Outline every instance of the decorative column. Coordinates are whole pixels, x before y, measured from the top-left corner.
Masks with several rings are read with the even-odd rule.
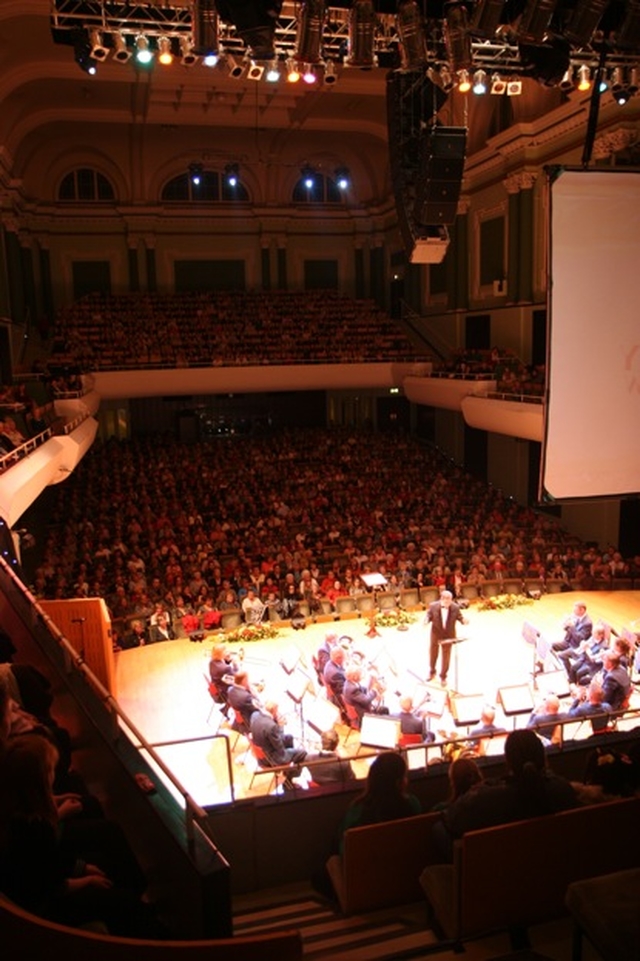
[[[509,196],[508,232],[507,299],[513,303],[533,301],[533,278],[534,227],[533,190],[537,175],[534,171],[523,170],[508,176],[505,180],[505,188]]]

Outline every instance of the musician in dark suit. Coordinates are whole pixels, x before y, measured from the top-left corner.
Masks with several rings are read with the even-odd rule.
[[[452,593],[447,590],[443,590],[440,595],[440,600],[429,604],[425,618],[425,624],[431,624],[430,647],[430,668],[429,681],[436,677],[436,669],[439,651],[441,655],[440,678],[444,685],[447,679],[451,655],[451,643],[441,643],[445,641],[455,639],[457,622],[464,624],[468,623],[462,614],[460,607],[454,602]]]
[[[355,780],[355,774],[349,760],[340,758],[337,752],[339,737],[336,731],[332,729],[321,733],[321,750],[316,754],[307,754],[305,764],[316,761],[324,763],[310,766],[309,770],[314,786]]]
[[[264,760],[259,760],[259,764],[264,767],[272,767],[290,764],[291,768],[284,774],[284,787],[291,788],[291,779],[299,776],[301,772],[298,766],[306,757],[306,750],[294,745],[292,736],[284,732],[284,720],[279,713],[279,705],[274,701],[267,701],[263,707],[252,714],[250,720],[250,730],[252,742],[264,753]]]

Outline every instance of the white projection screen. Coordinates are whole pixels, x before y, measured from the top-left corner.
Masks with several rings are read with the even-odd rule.
[[[640,492],[640,173],[562,169],[550,177],[550,265],[547,417],[542,476],[543,491],[555,499],[588,498]]]

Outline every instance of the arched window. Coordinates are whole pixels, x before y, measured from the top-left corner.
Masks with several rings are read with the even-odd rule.
[[[233,187],[228,184],[226,178],[221,177],[217,171],[203,170],[201,174],[200,183],[194,184],[188,172],[180,175],[167,182],[162,190],[161,197],[162,202],[249,202],[249,196],[245,187],[239,182]]]
[[[79,168],[66,175],[61,182],[58,193],[58,201],[115,201],[115,194],[112,186],[108,179],[101,173],[89,168]]]
[[[339,203],[344,199],[341,191],[332,179],[316,172],[311,172],[302,176],[295,186],[293,193],[293,203]]]

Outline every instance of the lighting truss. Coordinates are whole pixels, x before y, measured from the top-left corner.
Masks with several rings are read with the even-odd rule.
[[[119,34],[133,45],[133,38],[142,34],[157,41],[161,37],[192,43],[196,18],[196,0],[149,0],[145,3],[114,2],[110,0],[50,0],[50,23],[54,41],[63,44],[72,44],[82,31],[98,30],[106,44],[114,45],[113,37]],[[472,69],[484,69],[490,76],[495,72],[509,75],[526,74],[529,68],[522,61],[516,40],[512,33],[507,32],[505,38],[484,39],[471,36]],[[349,64],[347,53],[349,49],[351,4],[345,0],[345,6],[328,6],[322,32],[322,52],[324,61]],[[382,13],[376,15],[373,51],[375,61],[386,68],[399,66],[397,59],[399,37],[396,14]],[[300,5],[292,0],[284,0],[275,31],[275,52],[283,59],[295,57]],[[449,66],[443,20],[427,20],[427,27],[430,66],[438,69]],[[224,52],[240,57],[250,53],[234,25],[219,19],[219,41]],[[607,68],[629,69],[638,65],[640,51],[613,49],[607,55]],[[577,68],[583,63],[594,68],[599,58],[599,49],[587,44],[571,48],[571,66]]]

